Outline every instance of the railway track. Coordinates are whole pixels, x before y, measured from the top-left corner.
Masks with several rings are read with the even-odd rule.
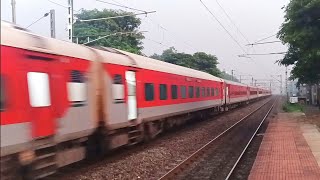
[[[262,105],[241,119],[203,146],[191,155],[162,176],[159,180],[176,179],[229,179],[233,173],[242,157],[244,154],[263,123],[270,113],[278,100],[274,98]]]

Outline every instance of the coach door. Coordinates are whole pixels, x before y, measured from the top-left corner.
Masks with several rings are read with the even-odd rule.
[[[227,84],[226,87],[226,102],[227,104],[230,103],[230,94],[229,93],[230,89],[230,85]]]
[[[39,53],[29,52],[25,54],[24,66],[26,75],[28,92],[29,96],[29,108],[30,106],[29,116],[32,123],[32,129],[33,137],[43,137],[53,135],[56,126],[54,120],[52,89],[53,85],[54,86],[52,78],[51,68],[50,63],[52,65],[54,58],[50,55]]]
[[[126,76],[127,90],[127,100],[128,116],[128,120],[133,120],[137,118],[137,107],[136,90],[136,72],[132,71],[126,71],[125,78]]]

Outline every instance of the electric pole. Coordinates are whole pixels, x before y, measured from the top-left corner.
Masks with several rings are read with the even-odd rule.
[[[233,81],[234,80],[233,76],[234,74],[234,70],[231,70],[232,75],[231,80]]]
[[[285,74],[286,78],[285,76],[285,81],[286,85],[285,83],[286,91],[286,96],[288,102],[288,95],[289,97],[288,92],[288,83],[287,70],[287,65],[286,68]]]
[[[55,30],[55,11],[56,10],[52,9],[50,11],[50,30],[51,38],[55,38],[56,37]]]
[[[280,89],[281,87],[280,92],[282,96],[283,94],[283,87],[282,83],[283,85],[282,80],[282,75],[278,75],[280,76]]]
[[[67,25],[69,41],[74,42],[72,41],[73,39],[73,20],[74,22],[73,17],[73,0],[68,0],[68,27]]]
[[[11,0],[12,10],[12,21],[15,25],[16,23],[16,4],[15,0]]]

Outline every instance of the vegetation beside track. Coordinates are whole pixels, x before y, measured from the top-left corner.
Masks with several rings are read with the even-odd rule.
[[[286,112],[303,112],[303,107],[299,104],[298,103],[294,104],[286,102],[283,106],[283,110]]]

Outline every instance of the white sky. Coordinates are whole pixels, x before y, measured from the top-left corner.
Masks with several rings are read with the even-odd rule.
[[[229,73],[234,70],[237,77],[244,74],[251,74],[257,79],[270,79],[272,75],[282,74],[285,78],[284,67],[280,67],[274,62],[284,56],[281,55],[255,56],[251,59],[237,57],[244,53],[240,48],[228,35],[203,6],[199,0],[115,0],[104,0],[112,3],[117,2],[132,7],[148,11],[156,10],[156,13],[145,16],[139,16],[142,20],[141,30],[148,31],[145,35],[144,46],[143,52],[147,55],[151,55],[154,53],[160,53],[169,46],[173,46],[180,52],[193,53],[199,51],[206,52],[217,56],[220,64],[218,66],[221,70],[225,70]],[[254,42],[258,40],[276,33],[284,20],[284,11],[280,8],[288,4],[289,0],[217,0],[229,15],[243,34],[245,35],[250,42]],[[66,40],[67,36],[66,26],[67,22],[67,9],[52,3],[47,0],[16,0],[17,20],[17,24],[25,27],[40,17],[51,9],[55,9],[56,13],[56,38]],[[237,40],[246,51],[253,53],[285,52],[287,48],[280,43],[276,43],[256,46],[254,49],[246,46],[247,42],[223,13],[216,2],[216,0],[202,0],[226,28]],[[93,0],[74,0],[74,9],[101,9],[105,8],[112,9],[120,8]],[[49,27],[49,18],[47,17],[30,27],[30,30],[38,34],[46,36],[50,36]],[[11,21],[11,0],[1,0],[1,20]],[[60,4],[67,5],[67,0],[51,0]],[[160,42],[164,44],[163,46],[147,39],[150,39]],[[272,41],[277,40],[275,36],[266,41]],[[168,30],[161,29],[161,26]]]

